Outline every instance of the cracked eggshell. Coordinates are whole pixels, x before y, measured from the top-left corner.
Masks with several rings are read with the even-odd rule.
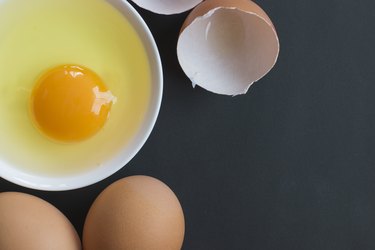
[[[193,86],[198,85],[205,89],[218,94],[229,95],[245,94],[251,85],[267,74],[276,63],[279,52],[279,41],[275,28],[267,14],[256,4],[249,0],[206,0],[195,8],[190,14],[183,25],[177,47],[177,53],[180,64],[186,75],[191,79]]]
[[[181,13],[191,9],[204,0],[132,0],[133,2],[142,8],[143,8],[158,14],[163,14],[168,15]]]

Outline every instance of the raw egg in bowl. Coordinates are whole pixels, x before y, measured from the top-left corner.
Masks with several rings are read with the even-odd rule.
[[[113,174],[129,162],[145,143],[156,121],[162,99],[162,70],[159,54],[154,40],[145,22],[130,4],[124,0],[0,0],[0,91],[3,95],[0,99],[0,177],[26,187],[43,190],[68,190],[83,187],[99,181]]]

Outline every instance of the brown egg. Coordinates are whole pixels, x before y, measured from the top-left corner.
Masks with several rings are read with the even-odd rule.
[[[64,215],[56,208],[47,202],[39,198],[27,194],[11,192],[0,193],[0,249],[11,250],[21,250],[25,249],[30,250],[76,250],[81,249],[81,244],[77,233],[72,225]]]
[[[155,178],[144,176],[132,176],[120,180],[114,183],[104,190],[95,201],[91,207],[85,222],[83,234],[83,246],[85,250],[161,250],[176,250],[181,249],[184,237],[184,215],[180,204],[177,198],[171,189],[163,183]]]

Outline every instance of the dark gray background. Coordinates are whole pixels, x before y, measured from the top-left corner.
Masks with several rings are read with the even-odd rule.
[[[248,94],[234,98],[216,95],[199,88],[193,89],[178,64],[175,51],[179,29],[187,14],[171,16],[162,16],[138,9],[149,25],[157,41],[164,65],[165,85],[163,104],[157,124],[149,140],[137,156],[124,168],[113,176],[95,185],[75,191],[63,192],[46,192],[27,190],[0,179],[0,191],[22,191],[42,197],[62,210],[81,233],[85,216],[91,204],[100,191],[117,179],[134,174],[151,175],[164,181],[175,191],[183,206],[186,218],[186,234],[184,249],[204,250],[279,249],[297,250],[306,249],[356,249],[375,249],[375,166],[374,141],[375,81],[374,72],[375,42],[375,2],[371,0],[350,1],[346,0],[257,0],[259,4],[268,12],[278,31],[281,44],[281,53],[276,67],[262,80],[251,87]]]

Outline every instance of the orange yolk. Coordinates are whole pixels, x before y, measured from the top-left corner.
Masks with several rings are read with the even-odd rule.
[[[92,136],[102,128],[108,118],[112,103],[116,99],[106,87],[98,75],[86,68],[80,66],[68,65],[64,65],[52,69],[45,73],[39,80],[34,88],[31,98],[31,113],[38,128],[49,137],[56,140],[64,142],[75,142],[84,140]]]

